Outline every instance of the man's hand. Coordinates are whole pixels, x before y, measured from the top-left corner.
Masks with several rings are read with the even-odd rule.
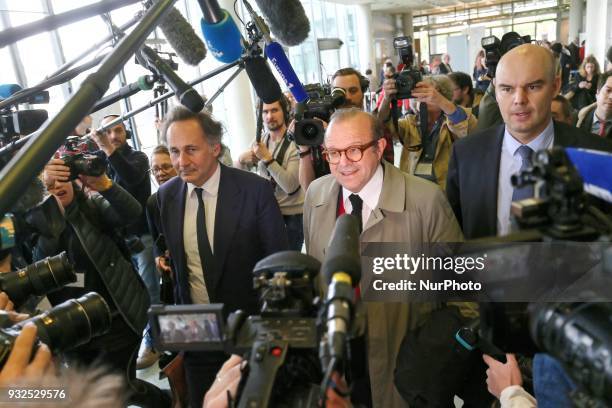
[[[229,393],[232,399],[235,399],[237,390],[241,377],[243,368],[246,363],[239,355],[232,355],[223,365],[219,372],[217,374],[216,379],[212,386],[205,395],[203,403],[203,408],[223,408],[228,407],[228,400],[227,393]]]
[[[93,191],[102,192],[107,190],[111,188],[113,183],[111,179],[105,174],[98,176],[93,176],[79,175],[79,179],[83,182],[83,185]]]
[[[9,299],[8,295],[4,292],[0,292],[0,310],[8,311],[12,311],[14,310],[14,306],[13,302]]]
[[[45,167],[43,173],[43,181],[48,189],[54,186],[55,181],[65,182],[69,181],[70,175],[70,168],[66,166],[64,161],[60,159],[52,159]]]
[[[391,101],[395,96],[397,93],[397,84],[395,79],[393,78],[388,78],[384,80],[383,84],[384,96],[383,103]]]
[[[522,376],[516,359],[514,354],[506,354],[507,362],[504,364],[496,360],[489,355],[483,354],[483,360],[489,367],[486,372],[487,376],[487,384],[489,392],[499,399],[502,391],[506,388],[513,385],[522,385]]]
[[[254,153],[253,150],[248,150],[241,154],[238,159],[240,164],[243,165],[248,166],[253,165],[257,163],[258,159]]]
[[[273,160],[272,154],[271,153],[264,143],[260,142],[254,142],[253,146],[252,147],[252,152],[256,158],[265,162],[272,160]]]
[[[420,102],[424,102],[430,105],[438,107],[447,114],[451,114],[457,109],[453,102],[452,102],[447,99],[441,94],[438,91],[432,84],[425,82],[418,82],[412,92],[412,96]]]
[[[339,395],[338,391],[344,395],[349,395],[349,388],[346,383],[344,379],[336,372],[334,372],[331,377],[335,384],[335,389],[330,387],[326,391],[326,401],[325,408],[347,408],[352,407],[352,405],[349,398]]]
[[[92,131],[89,135],[98,145],[100,148],[107,156],[111,156],[114,152],[116,148],[113,145],[108,138],[107,134],[103,132]]]
[[[36,333],[38,328],[32,323],[28,323],[23,328],[15,341],[11,352],[5,364],[0,372],[0,384],[8,385],[22,378],[38,378],[42,376],[50,365],[51,359],[51,353],[49,349],[45,344],[41,344],[35,354],[31,362],[30,361],[33,346],[37,339]]]
[[[155,262],[158,269],[163,272],[170,274],[171,274],[172,270],[170,265],[168,262],[168,251],[166,251],[166,255],[164,256],[159,256],[155,258]]]

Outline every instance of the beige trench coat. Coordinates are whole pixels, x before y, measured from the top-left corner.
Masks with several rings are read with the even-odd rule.
[[[459,242],[463,240],[463,235],[444,194],[438,185],[403,172],[384,161],[384,181],[378,207],[372,212],[361,235],[361,242],[404,242],[409,243],[432,242]],[[366,308],[368,355],[369,370],[374,408],[406,407],[407,405],[395,388],[393,379],[396,357],[402,340],[408,327],[413,328],[421,324],[435,305],[427,303],[395,303],[367,302]],[[314,181],[307,191],[304,207],[304,233],[307,253],[322,261],[336,221],[337,203],[340,186],[330,174]]]

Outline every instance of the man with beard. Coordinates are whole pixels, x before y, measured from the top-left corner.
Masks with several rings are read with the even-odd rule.
[[[369,85],[369,80],[358,71],[351,67],[339,69],[332,77],[332,88],[343,88],[346,94],[346,99],[344,104],[340,108],[355,108],[363,110],[363,104],[364,94],[367,90]],[[329,173],[329,166],[325,164],[326,171],[321,174],[316,174],[314,160],[310,146],[299,146],[300,151],[299,176],[300,185],[305,192],[311,182],[317,178]],[[393,164],[394,160],[393,147],[393,143],[389,133],[385,133],[384,138],[387,142],[384,148],[383,157],[385,160]],[[289,127],[291,132],[293,129],[293,122]],[[327,127],[327,123],[323,122],[324,129]]]
[[[257,166],[257,173],[271,182],[277,200],[286,226],[290,249],[300,251],[304,240],[302,220],[304,193],[300,186],[298,177],[299,159],[297,147],[287,137],[287,124],[290,112],[290,103],[282,94],[279,100],[269,104],[263,102],[261,115],[267,131],[260,140],[253,143],[252,148],[244,152],[239,158],[239,167]]]

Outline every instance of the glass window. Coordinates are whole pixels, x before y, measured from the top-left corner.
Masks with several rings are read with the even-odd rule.
[[[547,20],[549,21],[544,21],[536,23],[536,39],[541,40],[546,39],[549,41],[556,41],[556,30],[557,22],[554,20]]]

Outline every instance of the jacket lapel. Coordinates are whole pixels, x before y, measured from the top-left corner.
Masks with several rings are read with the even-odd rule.
[[[162,216],[169,217],[168,230],[163,232],[167,235],[166,242],[171,243],[177,243],[172,252],[172,256],[175,260],[178,271],[176,271],[179,282],[184,283],[182,292],[183,294],[183,303],[191,303],[190,294],[188,283],[189,282],[184,247],[184,238],[183,233],[184,227],[185,207],[187,188],[186,183],[177,177],[176,182],[167,193],[165,203],[167,210],[162,212]]]
[[[328,242],[323,242],[311,243],[311,245],[315,245],[321,248],[322,255],[324,256],[336,222],[338,205],[338,199],[340,192],[340,185],[332,178],[330,183],[323,186],[315,200],[313,202],[313,209],[314,213],[312,218],[320,222],[315,226],[317,230],[313,235],[318,238],[323,237],[328,237]]]
[[[235,183],[230,171],[223,165],[219,164],[221,167],[221,173],[217,201],[215,219],[214,236],[213,251],[216,264],[216,270],[212,277],[213,288],[217,287],[221,277],[226,257],[240,218],[242,209],[243,202],[240,187]]]
[[[390,163],[383,161],[384,175],[381,194],[378,205],[372,212],[364,228],[364,232],[373,227],[384,219],[384,212],[404,212],[406,205],[405,200],[398,200],[393,197],[406,197],[406,187],[403,175],[394,168]]]
[[[497,216],[498,186],[501,156],[503,138],[504,136],[505,126],[501,124],[495,134],[486,139],[486,143],[483,143],[482,148],[479,155],[471,158],[477,162],[482,162],[477,168],[482,169],[480,174],[482,182],[481,185],[476,177],[473,182],[482,186],[479,189],[482,195],[475,195],[469,199],[482,200],[485,210],[483,216],[488,235],[491,230],[494,234],[497,229]],[[489,169],[492,171],[485,170]]]

